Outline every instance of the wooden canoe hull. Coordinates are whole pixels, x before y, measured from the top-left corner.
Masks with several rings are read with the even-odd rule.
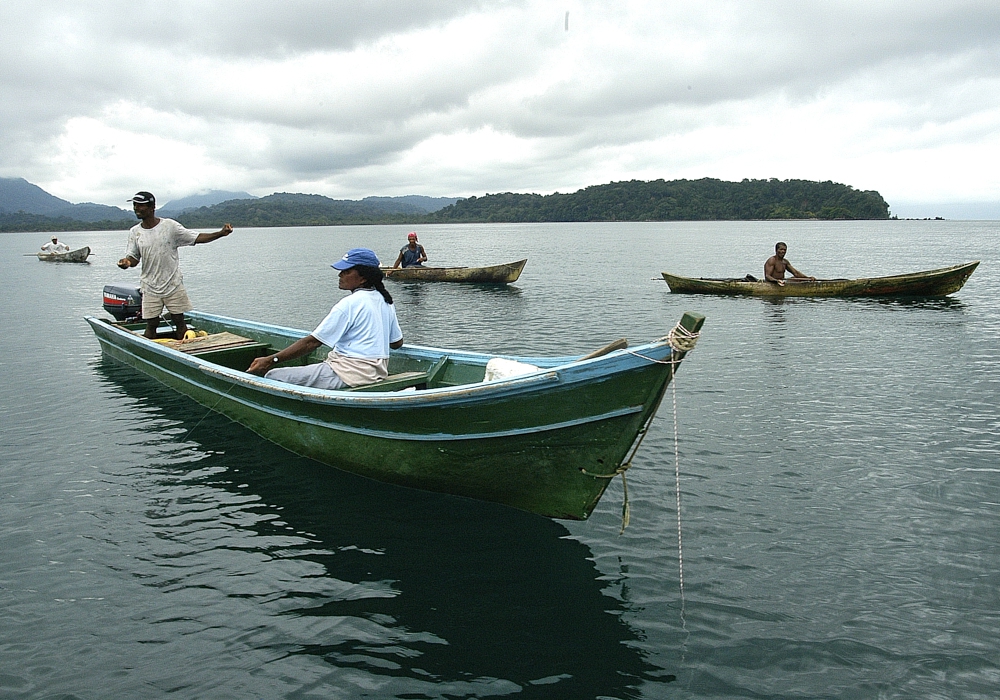
[[[36,255],[40,261],[57,262],[68,262],[81,263],[86,262],[90,252],[89,246],[63,253],[37,253]]]
[[[755,282],[733,279],[687,278],[663,272],[662,275],[673,293],[679,293],[781,297],[931,297],[948,295],[961,289],[978,265],[979,260],[965,264],[927,271],[885,277],[802,281],[787,280],[785,285],[759,281]]]
[[[517,280],[527,261],[525,260],[485,267],[452,267],[448,268],[436,267],[382,268],[389,280],[406,281],[423,281],[469,283],[486,284],[504,284],[511,283]]]
[[[448,359],[439,381],[426,390],[399,392],[328,391],[294,386],[244,373],[250,359],[289,345],[307,332],[189,311],[188,323],[212,334],[233,333],[255,342],[202,355],[188,354],[166,344],[153,342],[109,321],[87,317],[106,355],[133,367],[295,453],[338,468],[389,483],[491,501],[554,518],[587,519],[645,425],[651,419],[684,352],[671,349],[666,339],[584,361],[577,358],[512,358],[540,368],[530,374],[484,383],[485,364],[492,355],[407,346],[393,352],[389,372],[423,371],[446,355]],[[704,317],[688,314],[684,320],[696,319],[696,331]]]

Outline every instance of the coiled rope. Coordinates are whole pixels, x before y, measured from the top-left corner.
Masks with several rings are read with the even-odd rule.
[[[688,352],[694,349],[700,336],[700,332],[692,332],[682,326],[678,323],[671,330],[666,338],[668,343],[672,349],[678,352]]]

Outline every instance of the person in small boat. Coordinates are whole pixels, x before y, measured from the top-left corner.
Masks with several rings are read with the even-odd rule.
[[[175,327],[174,337],[179,340],[185,337],[187,326],[183,314],[193,308],[185,289],[179,267],[178,248],[213,241],[232,233],[233,228],[228,222],[218,231],[211,233],[198,233],[185,228],[175,220],[155,217],[155,198],[150,192],[140,191],[129,200],[140,223],[131,228],[124,256],[117,265],[124,270],[141,264],[140,284],[142,293],[142,316],[146,321],[145,337],[155,339],[163,308],[169,312]]]
[[[339,288],[351,293],[338,302],[314,331],[281,351],[254,360],[247,371],[266,378],[298,385],[326,389],[338,389],[372,383],[387,378],[389,351],[403,346],[403,338],[391,296],[383,284],[384,275],[375,252],[365,248],[353,248],[330,267],[339,270]],[[277,367],[280,363],[308,355],[323,345],[332,348],[323,362],[301,366]]]
[[[783,242],[778,242],[775,246],[775,254],[766,260],[764,267],[764,274],[765,280],[783,286],[785,283],[785,275],[786,271],[792,274],[794,278],[815,281],[815,277],[808,276],[795,269],[790,262],[785,259],[785,255],[787,251],[787,245]]]
[[[398,256],[393,266],[394,270],[402,265],[403,268],[419,266],[428,259],[423,246],[418,243],[417,233],[411,231],[408,235],[408,240],[407,244],[401,248]]]
[[[42,245],[41,248],[42,252],[49,253],[60,253],[69,252],[70,248],[67,244],[59,242],[56,236],[53,236],[50,242]]]

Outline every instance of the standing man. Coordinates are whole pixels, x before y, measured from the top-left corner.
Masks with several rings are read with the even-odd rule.
[[[127,269],[142,263],[140,282],[142,294],[142,315],[147,324],[144,336],[155,340],[160,315],[164,307],[169,312],[176,328],[175,339],[183,339],[187,329],[183,313],[194,309],[185,290],[179,266],[178,248],[212,241],[230,234],[234,230],[228,222],[220,230],[213,233],[199,233],[186,229],[173,219],[155,217],[155,198],[150,192],[141,191],[128,201],[132,202],[135,215],[141,221],[130,230],[125,256],[117,263],[120,268]]]
[[[419,266],[428,259],[423,246],[418,243],[416,232],[410,232],[408,235],[408,241],[407,245],[401,248],[399,254],[392,268],[399,268],[401,264],[403,268]]]
[[[784,257],[787,250],[787,245],[783,242],[778,242],[775,246],[775,255],[771,256],[765,263],[764,268],[765,281],[776,283],[782,287],[785,283],[784,279],[786,271],[790,272],[794,278],[810,280],[815,280],[815,277],[807,276],[797,270]]]

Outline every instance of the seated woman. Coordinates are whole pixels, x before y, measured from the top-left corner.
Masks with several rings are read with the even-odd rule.
[[[355,247],[331,267],[339,270],[339,288],[351,292],[333,307],[327,316],[313,332],[277,353],[254,359],[247,372],[298,385],[326,389],[338,389],[372,383],[388,377],[389,350],[402,347],[403,339],[391,296],[384,286],[378,258],[372,250]],[[276,368],[279,363],[307,355],[317,349],[321,344],[332,348],[324,362],[304,366]]]

